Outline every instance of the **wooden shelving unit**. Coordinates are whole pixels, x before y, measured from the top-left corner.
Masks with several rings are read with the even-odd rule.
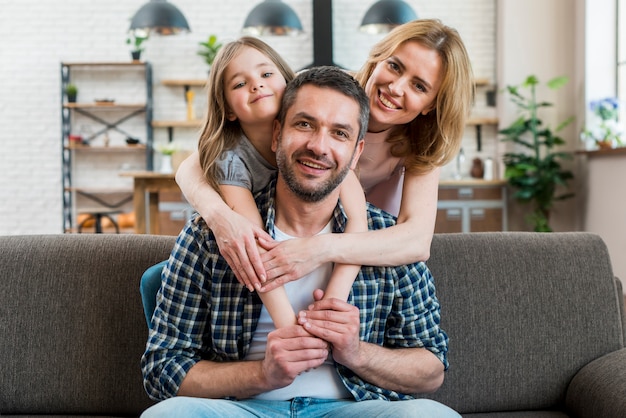
[[[94,208],[90,208],[87,213],[105,217],[117,212],[120,207],[132,200],[132,189],[108,189],[85,187],[75,187],[74,183],[73,160],[86,157],[85,153],[94,154],[114,153],[119,154],[145,152],[145,169],[152,170],[152,144],[153,138],[152,115],[152,71],[151,64],[147,62],[105,62],[61,62],[61,130],[63,226],[65,232],[77,232],[76,223],[78,212],[83,211],[84,207],[76,208],[76,196],[84,196],[83,200],[93,203]],[[94,81],[98,79],[94,72],[110,73],[116,71],[120,73],[120,80],[124,80],[125,74],[131,77],[137,77],[129,71],[139,71],[145,83],[145,102],[137,102],[131,100],[126,102],[107,99],[70,103],[65,101],[65,89],[71,82],[74,71],[87,72]],[[115,131],[128,137],[132,137],[125,124],[129,119],[142,117],[146,125],[145,142],[141,144],[108,146],[108,131]],[[75,114],[81,115],[94,130],[87,137],[79,139],[84,143],[74,142],[74,135],[69,135],[77,128],[72,124]],[[106,84],[106,89],[114,93],[123,87],[113,82]],[[93,144],[92,141],[102,135],[105,135],[105,145]],[[115,201],[106,200],[106,195],[119,194],[119,196],[111,196]],[[124,158],[116,155],[112,157],[103,156],[98,158]],[[101,208],[99,214],[95,208]],[[115,171],[111,176],[118,176]]]

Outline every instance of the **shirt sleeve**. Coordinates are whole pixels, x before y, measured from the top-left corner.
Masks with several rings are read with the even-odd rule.
[[[141,360],[141,364],[146,392],[154,401],[176,396],[179,388],[189,369],[201,360],[204,330],[204,326],[207,322],[209,311],[207,300],[204,296],[205,289],[203,285],[205,270],[203,265],[211,255],[203,235],[208,233],[208,228],[201,228],[201,221],[192,219],[187,224],[179,236],[166,266],[163,271],[161,287],[157,294],[157,304],[150,329],[146,349]]]
[[[233,150],[230,150],[223,153],[223,154],[216,162],[216,180],[219,185],[231,185],[243,187],[249,190],[253,190],[252,175],[247,165],[237,153]]]
[[[394,307],[391,312],[385,339],[387,344],[397,347],[422,347],[432,352],[443,364],[446,371],[449,366],[447,357],[448,347],[448,335],[440,328],[440,305],[436,296],[434,279],[424,262],[398,267],[395,270],[398,275],[398,284],[394,301]]]

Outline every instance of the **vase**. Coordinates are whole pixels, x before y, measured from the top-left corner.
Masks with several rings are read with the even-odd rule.
[[[608,149],[612,149],[613,147],[612,141],[608,140],[596,140],[596,143],[599,149],[605,150]]]
[[[169,174],[173,172],[172,160],[172,156],[170,155],[162,155],[161,162],[161,164],[159,172],[163,174]]]

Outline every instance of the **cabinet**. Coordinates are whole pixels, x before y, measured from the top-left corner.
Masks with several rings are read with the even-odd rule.
[[[136,169],[153,170],[152,87],[152,70],[149,62],[61,62],[61,136],[63,232],[80,232],[79,216],[87,216],[96,222],[96,232],[102,232],[100,222],[105,218],[119,232],[114,216],[132,201],[132,184],[119,176],[119,171]],[[68,103],[64,91],[70,83],[78,87],[77,102]],[[139,144],[126,143],[128,138],[139,139]]]
[[[435,233],[471,232],[506,231],[507,227],[506,183],[501,181],[470,180],[462,181],[441,182],[439,188],[438,206]]]

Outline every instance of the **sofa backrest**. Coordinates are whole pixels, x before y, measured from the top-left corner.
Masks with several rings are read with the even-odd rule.
[[[563,403],[568,383],[580,368],[594,359],[625,346],[621,307],[623,302],[620,284],[614,278],[606,245],[598,236],[587,233],[538,233],[509,232],[505,233],[443,234],[434,236],[428,265],[434,275],[442,316],[441,326],[449,335],[449,356],[450,366],[441,389],[430,396],[463,413],[473,413],[512,410],[530,410],[554,408]]]
[[[173,246],[175,237],[139,235],[82,235],[13,236],[0,238],[0,414],[26,414],[139,415],[151,402],[144,391],[139,362],[145,346],[147,333],[139,291],[139,279],[146,268],[167,258]]]

